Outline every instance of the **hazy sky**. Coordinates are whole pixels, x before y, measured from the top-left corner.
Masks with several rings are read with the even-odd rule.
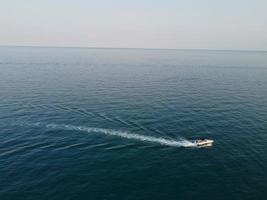
[[[182,49],[187,48],[192,49],[196,48],[207,49],[244,49],[267,50],[267,0],[130,0],[36,0],[0,0],[0,45],[23,45],[46,46],[71,46],[145,48],[175,48]]]

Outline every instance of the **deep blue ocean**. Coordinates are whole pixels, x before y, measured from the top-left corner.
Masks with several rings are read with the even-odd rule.
[[[176,50],[120,49],[11,47],[0,47],[0,200],[38,200],[119,199],[128,200],[151,199],[188,199],[267,200],[267,52],[247,51]],[[189,147],[191,139],[208,138],[215,140],[214,146],[210,148]]]

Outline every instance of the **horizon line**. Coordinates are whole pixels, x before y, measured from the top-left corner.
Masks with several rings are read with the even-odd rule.
[[[87,46],[63,46],[37,45],[1,45],[0,43],[0,47],[20,47],[39,48],[72,48],[91,49],[116,49],[135,50],[160,50],[179,51],[194,51],[192,50],[199,51],[236,51],[243,52],[241,51],[248,52],[267,52],[267,50],[246,49],[217,49],[199,48],[158,48],[140,47],[97,47],[91,46],[93,47]]]

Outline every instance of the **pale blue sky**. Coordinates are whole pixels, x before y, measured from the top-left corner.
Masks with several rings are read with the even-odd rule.
[[[0,45],[20,45],[43,46],[73,46],[96,47],[142,48],[166,48],[189,49],[240,49],[267,50],[267,0],[130,0],[27,0],[0,0]]]

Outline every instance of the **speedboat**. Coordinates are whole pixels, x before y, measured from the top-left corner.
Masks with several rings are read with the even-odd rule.
[[[209,147],[213,145],[214,140],[208,139],[197,139],[199,140],[194,140],[193,142],[196,146],[201,147]]]

